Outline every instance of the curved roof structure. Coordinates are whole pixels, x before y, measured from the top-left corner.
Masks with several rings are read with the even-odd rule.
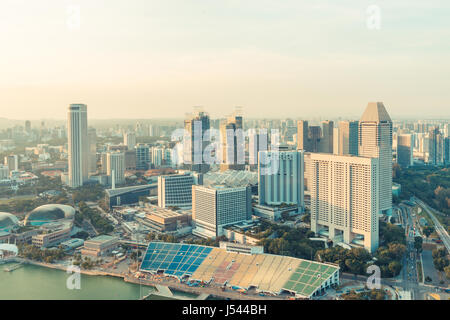
[[[59,204],[47,204],[36,208],[27,215],[25,219],[25,225],[40,225],[60,220],[65,219],[74,219],[75,213],[75,209],[71,206]]]
[[[18,225],[19,221],[15,215],[8,213],[4,212],[0,212],[0,230],[7,231],[11,230],[13,228]]]
[[[18,253],[18,247],[16,245],[12,244],[8,244],[4,243],[6,244],[0,244],[0,252],[2,251],[6,251],[13,252],[16,256]]]

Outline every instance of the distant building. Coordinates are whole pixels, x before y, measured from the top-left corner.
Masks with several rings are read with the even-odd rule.
[[[107,153],[107,174],[110,178],[110,182],[112,183],[113,176],[114,174],[115,184],[123,184],[125,181],[125,157],[124,153],[116,152],[111,152]]]
[[[14,171],[18,171],[19,169],[19,160],[18,155],[10,155],[4,157],[4,165],[8,166],[9,172]]]
[[[148,145],[144,144],[138,144],[136,147],[136,169],[139,170],[148,170],[151,162],[150,153],[150,149]]]
[[[232,170],[244,170],[245,166],[245,141],[243,131],[243,118],[239,115],[235,114],[229,117],[221,124],[220,128],[220,132],[222,144],[222,162],[220,166],[221,171]]]
[[[309,126],[307,121],[301,120],[297,122],[297,150],[303,150],[307,152],[320,152],[333,153],[333,149],[334,121],[322,121],[322,128],[319,126]]]
[[[68,167],[69,171],[69,187],[76,188],[81,186],[88,180],[89,158],[88,126],[87,121],[87,106],[83,104],[70,104],[68,112],[68,159],[69,163]]]
[[[129,132],[124,134],[124,139],[123,143],[128,147],[128,150],[134,150],[134,149],[136,145],[136,134],[133,132]]]
[[[183,158],[184,166],[188,169],[197,172],[204,173],[209,170],[209,164],[203,159],[204,151],[209,144],[210,143],[208,134],[210,127],[210,116],[205,112],[199,111],[184,121],[184,125],[185,135],[183,139]]]
[[[414,136],[410,134],[399,134],[397,137],[397,162],[401,167],[406,168],[411,166],[414,164],[413,159],[414,140]]]
[[[34,236],[32,236],[32,244],[38,247],[45,248],[54,247],[67,240],[70,238],[72,227],[72,222],[63,222],[61,223],[52,223],[46,224],[41,226],[41,233]]]
[[[338,130],[339,134],[338,143],[338,149],[336,154],[341,155],[358,155],[358,121],[340,121]]]

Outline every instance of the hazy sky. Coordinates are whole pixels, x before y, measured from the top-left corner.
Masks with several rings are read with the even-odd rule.
[[[393,117],[412,116],[423,117],[450,116],[450,1],[424,0],[295,0],[0,0],[0,117],[21,119],[58,118],[64,119],[69,103],[87,103],[90,118],[142,118],[181,117],[199,104],[214,117],[225,115],[236,106],[243,106],[245,117],[267,117],[360,116],[368,101],[383,101]],[[380,29],[370,29],[367,25],[369,15],[366,8],[375,4],[380,10]],[[80,8],[80,26],[76,24],[76,8]]]

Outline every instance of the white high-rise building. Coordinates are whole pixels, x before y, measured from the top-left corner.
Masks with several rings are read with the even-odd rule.
[[[379,228],[378,207],[378,159],[376,158],[310,153],[306,159],[308,185],[311,193],[311,230],[317,234],[331,239],[336,243],[340,242],[363,246],[370,252],[374,252],[378,247]]]
[[[192,207],[192,187],[194,184],[194,177],[190,174],[179,174],[175,175],[166,175],[158,177],[158,206],[164,208],[171,207],[188,208]]]
[[[19,159],[18,155],[9,155],[4,157],[4,165],[8,166],[9,172],[13,171],[17,171],[19,167]]]
[[[151,150],[151,161],[154,167],[157,168],[161,167],[163,162],[163,148],[157,147],[152,147]]]
[[[136,145],[136,134],[133,132],[129,132],[124,134],[124,145],[128,146],[128,150],[134,150],[134,149]]]
[[[6,165],[4,165],[0,164],[0,180],[4,180],[9,179],[9,167]]]
[[[298,205],[300,211],[304,206],[304,150],[296,151],[259,151],[258,178],[258,184],[259,204],[264,205],[271,205],[292,204]]]
[[[251,219],[251,191],[250,187],[242,187],[230,188],[223,186],[215,186],[207,187],[194,185],[192,191],[192,217],[195,227],[193,234],[203,237],[210,238],[214,238],[223,235],[223,227],[242,222]]]
[[[83,104],[70,104],[68,112],[68,172],[68,183],[70,187],[75,188],[82,186],[88,178],[89,156],[88,128],[87,119],[87,106]]]
[[[125,182],[125,157],[124,153],[120,152],[110,152],[108,153],[107,154],[107,174],[110,178],[112,182],[113,178],[113,174],[114,176],[114,180],[116,184],[121,184]]]
[[[379,159],[379,184],[378,188],[379,196],[379,207],[380,213],[385,213],[390,214],[392,210],[392,125],[392,121],[382,102],[370,102],[367,106],[359,122],[359,156],[370,157]]]

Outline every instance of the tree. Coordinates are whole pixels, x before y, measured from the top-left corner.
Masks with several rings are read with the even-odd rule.
[[[448,278],[446,279],[450,279],[450,266],[446,266],[444,269],[446,277]]]
[[[417,251],[419,253],[422,251],[423,239],[421,236],[416,236],[414,239],[414,247]]]
[[[423,228],[423,232],[426,237],[428,238],[434,231],[434,227],[430,226],[427,226]]]

